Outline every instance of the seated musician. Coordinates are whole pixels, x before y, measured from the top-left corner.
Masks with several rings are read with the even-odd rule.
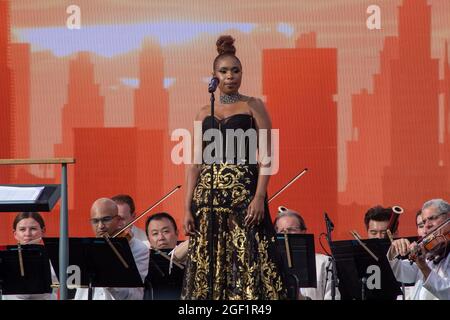
[[[317,288],[300,288],[300,294],[299,299],[326,300],[331,300],[331,261],[328,256],[321,254],[315,253]],[[274,223],[275,229],[277,233],[289,233],[304,234],[307,230],[304,220],[297,212],[283,207],[279,207],[279,211]],[[336,288],[336,299],[340,299],[340,294],[338,288]]]
[[[422,220],[422,211],[420,210],[416,212],[416,221],[417,233],[420,238],[423,238],[425,235],[425,226]]]
[[[391,267],[398,281],[406,283],[415,283],[411,299],[418,300],[450,300],[450,271],[449,244],[445,243],[437,250],[426,253],[423,247],[418,247],[416,242],[411,243],[406,239],[398,239],[393,241],[387,255]],[[441,199],[434,199],[424,203],[420,215],[421,219],[418,224],[418,232],[423,228],[424,238],[431,234],[438,226],[449,220],[448,214],[450,210],[450,205],[445,201]],[[407,260],[401,260],[398,256],[406,256],[412,251],[418,248],[422,248],[418,250],[419,254],[412,256],[413,263],[412,264]]]
[[[146,219],[146,233],[151,247],[159,250],[164,249],[175,249],[173,253],[177,262],[183,263],[187,257],[188,239],[177,246],[179,232],[175,220],[171,215],[165,212],[161,212],[152,215]]]
[[[369,209],[366,213],[364,218],[364,222],[366,227],[368,239],[382,239],[387,238],[387,231],[391,217],[393,213],[391,208],[384,208],[380,206],[376,206]],[[394,237],[397,235],[398,225],[398,220],[397,223],[393,226],[391,231]]]
[[[416,221],[417,235],[421,238],[425,235],[424,230],[424,225],[422,221],[421,212],[422,214],[421,210],[420,210],[416,212]],[[398,300],[403,300],[401,299],[407,300],[411,300],[413,299],[414,291],[415,288],[412,286],[405,286],[404,289],[404,298],[401,294],[398,298]]]
[[[118,208],[116,204],[113,200],[106,198],[100,198],[95,201],[91,208],[91,217],[90,221],[96,237],[103,237],[106,233],[110,236],[114,235],[119,230],[122,225],[121,219],[118,213]],[[93,295],[93,300],[141,300],[143,297],[143,288],[101,288],[95,287]],[[148,273],[148,264],[149,252],[147,247],[139,240],[131,236],[128,236],[129,244],[138,270],[143,281]],[[84,300],[88,298],[88,288],[78,288],[75,295],[75,300]]]
[[[13,222],[13,234],[18,243],[22,245],[31,244],[42,244],[42,237],[45,235],[46,229],[44,220],[38,212],[22,212],[17,214]],[[12,295],[3,295],[3,300],[56,300],[56,291],[54,288],[52,293]],[[58,280],[56,274],[52,266],[49,264],[51,271],[52,282],[57,284]]]
[[[136,218],[135,205],[133,198],[129,195],[123,194],[119,194],[112,197],[111,199],[117,204],[118,208],[118,213],[122,221],[124,226],[131,222],[132,220]],[[150,249],[150,245],[145,232],[133,224],[130,228],[130,233],[137,239],[141,241]]]
[[[157,258],[150,257],[149,273],[145,281],[145,292],[144,299],[151,300],[180,300],[184,269],[182,268],[187,256],[188,240],[177,245],[178,241],[178,231],[176,223],[173,217],[169,214],[165,212],[161,212],[152,215],[146,219],[146,230],[151,249],[151,254],[157,251],[156,257],[162,258],[159,262]]]

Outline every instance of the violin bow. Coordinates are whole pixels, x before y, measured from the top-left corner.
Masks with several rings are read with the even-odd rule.
[[[181,185],[178,185],[159,200],[134,219],[127,224],[121,229],[116,232],[112,237],[113,238],[117,237],[119,235],[141,218],[147,213],[164,201],[181,188]]]
[[[291,185],[308,171],[307,167],[300,172],[300,173],[295,176],[285,185],[278,191],[268,199],[268,203],[269,203],[275,198],[278,196]]]

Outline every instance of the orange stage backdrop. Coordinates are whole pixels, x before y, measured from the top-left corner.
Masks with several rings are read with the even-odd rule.
[[[450,200],[450,71],[447,42],[450,38],[450,2],[446,0],[348,0],[262,1],[258,0],[217,2],[207,1],[106,1],[78,0],[76,9],[68,8],[72,1],[0,0],[0,158],[74,157],[78,163],[69,167],[70,236],[92,236],[88,220],[90,204],[98,197],[124,193],[132,194],[140,212],[176,185],[184,183],[184,167],[171,163],[170,152],[175,143],[170,140],[170,133],[177,128],[191,128],[197,109],[209,102],[207,87],[215,53],[215,41],[220,34],[233,34],[244,71],[242,93],[263,98],[272,117],[274,128],[280,128],[280,170],[271,179],[269,196],[306,166],[311,171],[270,204],[273,217],[280,204],[296,210],[304,216],[309,230],[317,235],[325,230],[322,213],[327,212],[336,224],[335,239],[349,238],[348,230],[353,229],[364,235],[363,215],[369,207],[379,204],[385,206],[399,205],[407,209],[400,222],[400,235],[415,235],[414,214],[425,200],[438,197]],[[59,167],[43,166],[0,167],[0,183],[58,183]],[[181,228],[184,191],[180,191],[155,211],[165,210],[173,214]],[[12,213],[0,213],[0,243],[12,243]],[[49,236],[58,236],[59,206],[45,216]],[[369,29],[365,22],[372,14],[366,10],[373,4],[378,5],[381,29]],[[80,22],[79,28],[67,28],[74,21]]]

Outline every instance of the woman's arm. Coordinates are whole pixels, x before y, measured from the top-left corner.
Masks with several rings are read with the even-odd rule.
[[[202,155],[202,135],[198,136],[194,136],[197,131],[194,128],[192,136],[191,151],[190,163],[186,164],[186,168],[185,181],[186,188],[184,210],[185,213],[183,227],[184,225],[184,231],[186,235],[191,235],[195,230],[194,219],[191,210],[191,203],[193,195],[194,190],[200,173],[201,167],[201,163],[197,162],[201,161],[201,156],[199,160],[198,155]],[[199,125],[201,126],[202,122],[206,115],[207,105],[200,110],[195,119],[194,126]],[[201,127],[200,132],[201,134]]]
[[[256,127],[258,136],[258,157],[260,167],[256,191],[254,198],[250,204],[248,209],[248,213],[245,219],[247,224],[252,225],[258,224],[263,220],[264,214],[264,201],[267,193],[267,189],[270,177],[269,171],[271,164],[271,158],[272,154],[271,145],[271,129],[272,127],[270,117],[261,99],[256,99],[252,98],[249,102],[249,105],[256,123]],[[261,134],[261,130],[266,130],[266,134]],[[260,138],[265,139],[265,141],[259,140]],[[250,150],[254,150],[256,148],[250,148]]]
[[[191,204],[193,193],[197,179],[200,173],[200,169],[198,165],[194,164],[187,164],[186,167],[186,187],[185,202],[184,213],[185,211],[184,220],[184,225],[183,223],[185,235],[192,235],[195,230],[195,226],[193,216],[191,210]]]

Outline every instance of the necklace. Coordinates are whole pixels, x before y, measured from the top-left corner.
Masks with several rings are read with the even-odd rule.
[[[229,94],[220,95],[220,103],[225,104],[232,104],[238,102],[241,98],[242,97],[240,93],[233,93],[235,94],[227,95]]]

